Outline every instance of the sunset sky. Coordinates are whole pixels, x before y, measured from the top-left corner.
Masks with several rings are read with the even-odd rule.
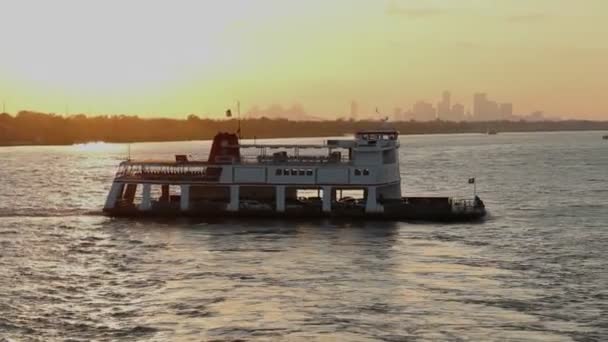
[[[131,0],[71,1],[0,0],[0,101],[5,101],[9,112],[25,109],[62,113],[68,105],[70,113],[124,114],[183,117],[190,113],[220,117],[224,109],[239,99],[244,107],[301,103],[309,114],[330,117],[347,115],[351,99],[357,100],[364,112],[378,106],[388,112],[398,106],[408,109],[418,98],[436,103],[442,90],[451,90],[455,101],[471,106],[473,92],[484,91],[494,100],[514,103],[516,113],[527,113],[539,109],[554,115],[608,120],[608,0],[296,0],[140,1]]]

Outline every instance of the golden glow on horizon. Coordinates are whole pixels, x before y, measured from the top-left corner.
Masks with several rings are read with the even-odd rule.
[[[76,151],[81,152],[109,152],[111,151],[113,152],[124,149],[122,144],[111,144],[103,142],[92,142],[90,143],[76,144],[72,146]]]
[[[398,106],[406,108],[419,99],[435,102],[443,89],[451,90],[455,100],[470,108],[473,92],[488,92],[492,98],[513,102],[517,112],[527,113],[537,109],[563,116],[579,113],[587,118],[608,119],[608,98],[602,94],[608,87],[608,2],[601,0],[458,1],[368,0],[292,0],[156,1],[0,0],[2,11],[0,23],[0,101],[6,101],[10,113],[25,109],[63,113],[68,107],[70,113],[122,113],[159,116],[196,114],[218,116],[238,98],[246,106],[300,102],[311,115],[339,116],[347,114],[351,99],[359,101],[363,112],[379,105],[389,111]]]

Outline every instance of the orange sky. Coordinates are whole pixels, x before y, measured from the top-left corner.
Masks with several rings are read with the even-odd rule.
[[[396,106],[408,108],[418,99],[436,102],[444,89],[451,90],[455,99],[470,108],[474,91],[484,91],[500,102],[513,101],[516,113],[526,113],[538,109],[561,116],[608,120],[608,31],[608,1],[604,0],[386,0],[277,0],[167,1],[108,0],[100,1],[59,0],[49,1],[19,0],[0,0],[0,101],[5,101],[9,112],[25,109],[63,113],[68,105],[69,112],[112,113],[184,117],[187,113],[207,114],[219,117],[225,108],[239,98],[245,108],[257,105],[302,103],[312,115],[342,116],[348,113],[350,101],[356,99],[364,112],[377,106],[389,113]]]

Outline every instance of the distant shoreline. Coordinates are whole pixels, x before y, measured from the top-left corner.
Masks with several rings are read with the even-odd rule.
[[[198,141],[211,141],[214,137],[203,137],[196,139],[178,139],[156,140],[141,140],[119,141],[104,141],[100,140],[80,141],[61,143],[56,143],[17,142],[0,142],[0,147],[15,147],[38,146],[68,146],[81,144],[94,143],[122,144],[135,143],[175,142]],[[501,133],[548,133],[571,132],[604,132],[608,131],[608,128],[604,129],[592,129],[548,130],[522,130],[502,131],[498,132],[498,136]],[[410,132],[406,133],[400,132],[400,135],[404,136],[417,135],[440,135],[473,134],[480,134],[487,135],[487,132],[430,132],[422,133]],[[346,133],[342,135],[299,135],[282,136],[280,135],[274,136],[254,137],[259,139],[277,139],[300,138],[319,138],[331,136],[341,136],[349,134]],[[253,137],[243,136],[242,139],[255,139]]]
[[[0,147],[15,147],[38,146],[68,146],[81,144],[94,143],[120,144],[139,143],[173,142],[202,141],[211,141],[213,137],[203,137],[196,139],[178,139],[156,140],[140,140],[118,141],[88,140],[90,141],[79,141],[60,143],[48,143],[42,142],[38,143],[34,142],[0,142]],[[573,129],[571,130],[532,130],[510,131],[501,131],[498,135],[501,133],[542,133],[577,132],[601,132],[608,131],[608,129]],[[344,136],[348,134],[340,135],[304,135],[276,136],[252,137],[244,136],[240,139],[278,139],[301,138],[319,138],[331,136]],[[400,136],[423,135],[445,135],[468,134],[481,134],[486,135],[486,132],[448,132],[414,133],[406,133],[400,132]]]
[[[218,132],[235,132],[238,126],[237,119],[220,120],[204,119],[191,115],[186,119],[140,118],[136,116],[101,116],[91,117],[80,115],[66,117],[57,115],[32,112],[21,112],[16,116],[0,113],[0,146],[30,146],[69,145],[93,142],[120,143],[184,141],[212,139]],[[596,121],[576,120],[531,122],[525,121],[454,122],[448,121],[401,121],[385,123],[377,120],[364,120],[292,121],[285,119],[241,119],[242,136],[246,139],[294,138],[313,137],[343,136],[360,130],[381,128],[385,126],[398,130],[402,135],[425,134],[439,134],[486,133],[493,130],[498,133],[513,132],[599,131],[608,131],[608,121]]]

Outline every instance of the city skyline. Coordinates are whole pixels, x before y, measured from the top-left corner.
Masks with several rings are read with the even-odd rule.
[[[12,114],[20,110],[62,113],[80,113],[183,117],[192,113],[221,119],[226,106],[239,99],[243,104],[260,105],[301,103],[312,113],[329,119],[348,114],[343,107],[357,98],[360,112],[380,106],[390,116],[401,102],[414,104],[413,99],[436,99],[436,89],[453,89],[452,102],[465,104],[478,89],[515,104],[519,112],[530,113],[542,108],[548,113],[565,118],[608,120],[608,97],[603,96],[608,80],[603,74],[608,56],[608,46],[606,42],[608,3],[602,0],[586,0],[576,3],[563,0],[499,1],[488,3],[475,0],[447,1],[376,0],[294,1],[265,0],[183,1],[177,6],[169,2],[129,1],[110,0],[101,2],[4,0],[1,39],[3,49],[0,58],[0,98]]]
[[[552,115],[547,116],[542,109],[536,109],[528,113],[516,112],[513,102],[498,102],[490,98],[488,93],[482,92],[477,92],[472,95],[472,99],[468,105],[463,104],[459,102],[452,101],[452,94],[450,90],[445,90],[440,94],[441,98],[434,105],[432,101],[422,100],[417,100],[406,109],[401,105],[394,107],[392,115],[387,116],[396,121],[407,121],[411,120],[420,121],[430,121],[439,119],[445,121],[485,121],[516,120],[525,119],[538,121],[545,120],[553,120],[568,119],[568,118]],[[358,112],[360,106],[356,100],[352,100],[350,106],[351,109],[349,118],[356,119],[362,115]],[[377,118],[378,113],[364,115],[365,118]],[[380,114],[384,115],[384,111]]]
[[[439,119],[445,121],[490,121],[527,119],[536,121],[577,119],[576,116],[559,116],[552,113],[546,113],[541,109],[536,108],[528,113],[514,111],[514,104],[510,102],[498,102],[491,99],[486,92],[476,92],[472,95],[472,99],[468,105],[460,102],[452,101],[452,92],[447,89],[440,93],[441,99],[436,102],[424,100],[418,100],[406,106],[401,102],[393,108],[392,114],[380,106],[362,106],[356,99],[350,100],[348,111],[340,111],[328,114],[309,112],[304,104],[297,102],[292,102],[286,105],[282,103],[272,103],[265,106],[255,104],[243,110],[243,118],[258,118],[263,117],[313,121],[338,119],[369,120],[388,118],[395,121],[429,121]],[[76,115],[117,115],[113,113],[96,113],[78,110],[70,112],[70,106],[65,104],[62,112],[47,112],[65,116]],[[217,113],[197,113],[193,112],[183,115],[188,116],[194,115],[203,118],[220,119],[224,117],[224,113],[218,116]],[[0,100],[2,107],[2,113],[11,114],[10,110],[6,109],[6,101]],[[147,114],[142,117],[167,117],[180,118],[180,115],[167,116],[159,115],[151,115]],[[227,104],[225,108],[237,110],[234,104]],[[118,115],[134,115],[138,116],[142,113],[119,113]],[[29,109],[19,109],[11,112],[16,113],[23,111],[33,111]]]
[[[429,100],[429,98],[414,100],[408,104],[403,101],[397,101],[398,105],[388,104],[381,106],[372,103],[364,105],[355,99],[350,100],[348,111],[340,110],[333,112],[314,112],[306,110],[307,105],[297,101],[285,102],[278,101],[263,105],[257,103],[249,105],[243,112],[245,117],[254,117],[285,118],[297,120],[330,120],[340,118],[355,119],[375,119],[387,117],[393,120],[404,121],[412,120],[425,121],[440,119],[446,121],[484,121],[528,119],[537,120],[550,120],[587,119],[601,121],[608,120],[608,116],[596,118],[579,117],[579,113],[563,114],[546,112],[540,107],[533,107],[528,111],[523,110],[515,111],[515,103],[507,101],[496,101],[489,97],[489,93],[484,91],[477,91],[468,96],[472,99],[466,102],[466,96],[460,96],[457,101],[453,99],[451,90],[444,90],[440,95],[439,102],[436,98]],[[35,111],[53,113],[60,115],[134,115],[146,117],[160,117],[177,118],[195,115],[206,118],[217,119],[223,118],[225,109],[233,107],[235,103],[226,103],[220,113],[200,112],[196,111],[170,114],[160,114],[156,112],[142,113],[114,112],[104,112],[92,111],[89,105],[85,111],[82,107],[75,107],[68,103],[58,105],[56,110],[42,111],[30,108],[11,108],[11,104],[2,98],[0,93],[1,113],[16,114],[21,111]],[[388,112],[392,105],[393,111]],[[296,116],[290,117],[291,113]]]
[[[510,102],[496,102],[485,92],[475,92],[469,104],[464,104],[452,100],[452,91],[444,90],[440,95],[439,101],[417,100],[408,105],[400,101],[390,114],[385,107],[375,106],[362,106],[355,98],[348,103],[348,109],[328,114],[311,112],[306,109],[306,105],[298,102],[292,102],[286,105],[282,103],[273,103],[266,105],[254,104],[243,109],[243,118],[275,118],[292,119],[298,121],[314,121],[340,119],[361,120],[374,120],[388,118],[394,121],[430,121],[439,119],[445,121],[484,121],[517,120],[526,119],[535,121],[576,119],[576,117],[558,116],[552,113],[546,113],[538,108],[528,113],[514,110],[514,104]],[[62,112],[47,112],[62,116],[81,115],[131,115],[140,116],[142,113],[96,113],[84,111],[70,111],[70,106],[65,104]],[[235,103],[225,105],[224,110],[219,116],[215,113],[185,113],[183,117],[194,115],[201,118],[220,119],[225,117],[225,109],[231,109],[236,110]],[[165,116],[161,115],[145,115],[141,117],[160,117],[179,118],[183,115]],[[6,101],[0,100],[2,107],[2,113],[11,114],[10,110],[6,110]],[[28,109],[19,109],[11,112],[14,114],[23,111],[33,111]]]

